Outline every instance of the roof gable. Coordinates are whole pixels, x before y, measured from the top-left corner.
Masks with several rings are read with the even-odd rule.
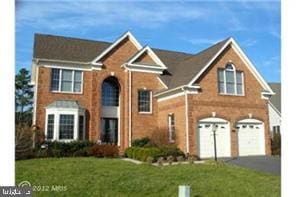
[[[133,43],[138,50],[139,50],[143,47],[141,45],[132,34],[129,31],[127,32],[121,36],[112,44],[101,53],[95,58],[94,59],[93,61],[92,59],[92,64],[96,64],[95,65],[99,63],[100,65],[99,61],[113,49],[123,41],[123,40],[128,39]]]

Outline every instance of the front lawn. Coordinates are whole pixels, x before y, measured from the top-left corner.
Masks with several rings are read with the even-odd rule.
[[[36,192],[34,196],[131,196],[177,196],[178,192],[178,185],[182,185],[186,184],[191,186],[191,196],[269,196],[280,196],[280,177],[269,175],[238,167],[226,165],[218,166],[207,164],[192,164],[158,167],[145,164],[138,165],[117,159],[100,159],[90,157],[86,158],[51,158],[16,161],[16,185],[23,181],[28,181],[33,185],[35,190],[40,190],[42,191]]]

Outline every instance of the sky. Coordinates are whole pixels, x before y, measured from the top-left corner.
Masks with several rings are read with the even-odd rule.
[[[236,40],[266,81],[271,82],[280,82],[281,34],[280,30],[281,14],[281,8],[280,1],[249,1],[245,0],[227,1],[151,1],[128,1],[124,2],[108,1],[71,1],[67,0],[61,1],[35,1],[16,0],[16,71],[24,67],[30,70],[33,50],[34,34],[39,33],[74,37],[93,40],[113,42],[126,31],[130,31],[142,45],[149,45],[150,47],[185,52],[194,54],[230,36]]]

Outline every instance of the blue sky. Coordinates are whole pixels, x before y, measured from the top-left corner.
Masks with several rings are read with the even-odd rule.
[[[236,40],[243,49],[259,71],[268,82],[280,82],[280,46],[281,42],[280,35],[280,1],[197,1],[193,2],[177,1],[168,3],[164,1],[160,2],[152,1],[140,2],[130,1],[122,3],[117,2],[87,1],[16,1],[16,66],[17,70],[23,67],[30,69],[32,56],[33,40],[34,33],[41,33],[68,36],[89,39],[108,41],[112,42],[127,30],[131,31],[142,45],[148,44],[150,47],[181,51],[191,53],[196,53],[205,48],[221,40],[231,36]]]

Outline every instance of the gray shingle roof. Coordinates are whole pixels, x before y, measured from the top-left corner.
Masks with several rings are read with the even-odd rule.
[[[276,94],[271,97],[270,100],[273,105],[277,108],[277,111],[278,109],[280,113],[281,111],[281,83],[268,83],[269,85]]]
[[[98,41],[88,40],[59,36],[39,34],[35,34],[33,58],[40,58],[58,60],[90,62],[106,49],[106,48],[113,43]],[[161,60],[168,68],[161,77],[164,83],[171,89],[189,83],[192,79],[209,61],[221,48],[228,40],[228,38],[196,54],[192,54],[167,50],[152,48],[152,49]]]
[[[46,107],[47,108],[62,108],[77,109],[84,108],[80,106],[78,102],[79,101],[71,100],[57,100],[53,102]]]
[[[77,61],[86,62],[90,62],[107,48],[111,43],[106,42],[86,40],[59,36],[39,34],[35,34],[34,43],[33,57],[36,58],[52,59],[57,60]]]

